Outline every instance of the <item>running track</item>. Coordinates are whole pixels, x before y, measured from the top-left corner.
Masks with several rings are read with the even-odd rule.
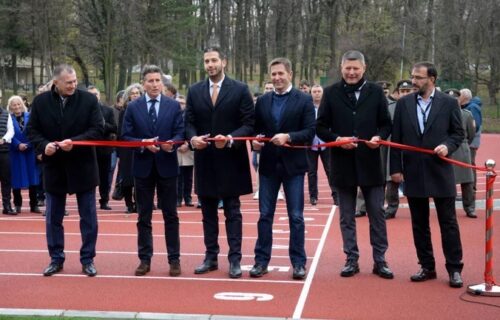
[[[275,220],[273,257],[270,264],[270,273],[259,279],[251,279],[245,270],[242,279],[232,280],[227,277],[227,248],[221,212],[221,254],[219,258],[219,270],[205,275],[194,275],[193,270],[203,259],[204,251],[200,209],[182,207],[179,211],[181,225],[182,277],[169,278],[160,212],[154,214],[155,253],[151,273],[144,277],[132,276],[138,261],[136,250],[136,215],[125,215],[123,202],[112,202],[113,211],[99,211],[99,233],[95,263],[99,273],[95,279],[82,275],[78,257],[80,242],[75,198],[68,200],[70,216],[65,219],[67,259],[62,273],[52,277],[44,277],[40,274],[49,261],[46,246],[43,217],[25,212],[15,217],[1,215],[0,221],[0,313],[55,314],[75,315],[74,310],[108,312],[104,313],[83,313],[88,316],[143,317],[186,319],[234,319],[263,317],[277,319],[291,318],[320,319],[498,319],[500,299],[468,296],[463,289],[449,289],[440,243],[437,220],[432,216],[433,241],[437,265],[438,279],[421,283],[411,283],[408,277],[418,269],[412,238],[409,212],[404,198],[396,219],[388,221],[389,250],[386,257],[395,275],[394,280],[385,280],[371,274],[372,265],[368,234],[368,221],[366,217],[358,219],[358,242],[361,253],[360,263],[361,273],[352,278],[343,278],[338,274],[344,262],[338,219],[338,210],[332,204],[324,174],[320,180],[320,202],[314,207],[306,204],[306,251],[308,255],[308,277],[303,281],[292,280],[288,252],[288,229],[285,204],[279,201]],[[463,245],[465,266],[463,276],[466,285],[482,283],[484,268],[484,201],[478,201],[478,220],[466,218],[457,201],[457,210]],[[244,217],[243,268],[248,271],[253,264],[253,249],[256,239],[256,223],[258,219],[258,203],[249,195],[242,197],[242,209]],[[489,158],[500,160],[500,135],[483,135],[483,143],[478,155],[478,164]],[[499,204],[497,199],[495,211],[495,275],[500,278]],[[478,200],[484,199],[485,180],[484,173],[479,173]],[[495,198],[499,199],[500,185],[499,181],[495,185]],[[484,303],[494,304],[498,307],[488,306]],[[465,302],[460,298],[479,303]]]

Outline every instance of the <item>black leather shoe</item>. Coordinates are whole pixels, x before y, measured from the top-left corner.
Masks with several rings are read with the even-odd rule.
[[[463,285],[463,281],[460,272],[456,271],[449,274],[449,283],[450,287],[457,288],[461,288]]]
[[[196,207],[197,208],[201,208],[202,206],[201,202],[198,201]]]
[[[181,268],[179,260],[177,260],[169,263],[170,266],[169,275],[173,277],[180,276],[181,274]]]
[[[349,277],[353,276],[360,271],[359,266],[357,261],[353,260],[347,260],[346,264],[345,265],[342,269],[340,275],[343,277]]]
[[[112,210],[112,208],[106,203],[104,203],[100,205],[100,209],[103,210]]]
[[[182,207],[182,201],[181,200],[177,200],[176,207]]]
[[[37,206],[41,207],[45,206],[45,200],[38,200],[37,205]]]
[[[32,208],[31,206],[30,212],[39,214],[42,213],[42,212],[38,206],[33,206]]]
[[[366,216],[366,211],[356,211],[355,213],[355,217],[361,217]]]
[[[385,279],[393,279],[394,277],[393,273],[388,266],[386,262],[377,262],[379,263],[375,263],[373,269],[373,273]]]
[[[63,264],[51,263],[50,263],[48,267],[43,271],[43,275],[46,276],[51,276],[63,270]]]
[[[266,267],[265,267],[259,264],[255,264],[249,272],[250,276],[255,278],[262,277],[263,275],[268,273],[267,265]]]
[[[234,279],[235,278],[240,278],[242,275],[241,267],[239,262],[233,262],[235,263],[230,263],[229,268],[229,277]]]
[[[194,205],[192,202],[192,200],[186,200],[185,203],[186,206],[189,207],[193,207]]]
[[[146,262],[141,261],[140,265],[136,268],[135,272],[135,276],[143,276],[147,274],[150,270],[150,264]]]
[[[66,209],[64,212],[64,216],[69,216],[69,213]]]
[[[218,262],[216,261],[205,260],[202,264],[195,268],[194,273],[197,274],[203,274],[208,272],[217,270],[218,268]]]
[[[15,206],[15,212],[19,214],[20,212],[21,214],[21,211],[22,207],[20,206]]]
[[[315,205],[317,205],[317,199],[315,198],[310,198],[310,204],[314,206]]]
[[[437,275],[435,271],[436,270],[430,270],[425,268],[421,268],[417,273],[411,276],[411,281],[416,282],[421,282],[432,279],[436,279]]]
[[[470,212],[466,212],[466,216],[470,218],[477,218],[477,216],[475,212],[476,211],[468,211]]]
[[[394,219],[396,215],[396,212],[392,212],[386,211],[384,215],[386,220],[390,219]]]
[[[3,209],[2,213],[8,215],[15,215],[19,214],[15,212],[10,205],[6,205],[8,206],[4,206]]]
[[[304,266],[297,266],[293,268],[293,273],[292,275],[293,279],[300,280],[304,279],[306,276],[306,271]]]
[[[97,271],[93,263],[89,263],[89,264],[82,265],[82,272],[86,275],[90,277],[93,277],[97,275]]]

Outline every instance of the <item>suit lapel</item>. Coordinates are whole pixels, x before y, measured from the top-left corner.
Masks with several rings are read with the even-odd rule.
[[[167,101],[167,97],[163,95],[161,95],[161,97],[158,114],[157,123],[157,129],[162,120],[165,116],[167,112],[168,105]]]
[[[434,96],[434,97],[431,103],[432,104],[429,113],[425,128],[424,129],[424,134],[427,132],[436,118],[439,112],[440,101],[440,97],[437,91],[437,89]]]
[[[220,105],[221,101],[223,101],[223,100],[231,90],[231,88],[233,84],[232,80],[226,76],[223,82],[219,92],[215,106],[216,107]]]
[[[206,105],[210,107],[210,109],[213,109],[213,105],[211,100],[210,91],[209,79],[207,77],[206,81],[204,81],[202,88],[202,97]]]
[[[368,83],[365,83],[360,92],[359,98],[357,101],[356,106],[360,106],[369,96],[370,95],[372,90],[371,85],[370,87]]]
[[[347,95],[342,87],[341,83],[339,81],[339,83],[335,85],[338,87],[338,95],[343,102],[344,105],[351,109],[353,109],[353,106],[352,106],[350,101]]]
[[[285,122],[288,117],[284,117],[284,116],[288,111],[293,110],[294,105],[297,101],[297,97],[298,93],[295,89],[292,88],[292,89],[287,100],[284,105],[281,111],[280,120],[278,128],[278,132],[282,128]]]
[[[147,104],[145,95],[141,97],[140,96],[138,103],[138,111],[139,115],[147,125],[149,130],[151,134],[154,134],[152,123],[149,116]]]
[[[410,121],[417,135],[417,136],[421,136],[419,123],[418,122],[417,113],[416,94],[414,94],[413,98],[408,101],[407,107],[408,115],[410,119]]]

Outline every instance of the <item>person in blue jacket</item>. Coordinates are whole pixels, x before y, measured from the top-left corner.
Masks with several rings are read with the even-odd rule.
[[[40,183],[39,178],[39,173],[36,163],[34,150],[25,133],[25,129],[30,116],[24,103],[22,97],[15,95],[8,100],[8,108],[11,114],[14,131],[14,135],[10,146],[11,172],[11,182],[15,209],[16,213],[21,213],[22,201],[21,189],[29,188],[30,207],[30,211],[34,213],[42,213],[37,204],[37,187]]]

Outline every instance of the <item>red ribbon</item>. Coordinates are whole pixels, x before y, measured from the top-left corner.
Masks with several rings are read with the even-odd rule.
[[[78,146],[94,146],[117,147],[144,147],[153,145],[170,144],[178,145],[186,143],[186,141],[152,141],[147,142],[137,141],[111,141],[107,140],[105,141],[94,140],[90,141],[73,141],[73,145]],[[366,143],[368,140],[354,138],[347,140],[328,142],[310,146],[284,144],[284,147],[305,149],[309,149],[313,147],[319,148],[328,147],[326,148],[337,147],[347,144],[361,142]],[[420,152],[437,156],[434,150],[421,148],[397,143],[384,140],[380,140],[378,143],[386,146],[408,151]],[[476,166],[462,162],[443,156],[438,156],[443,160],[452,164],[463,167],[486,172],[491,170],[485,167]],[[232,141],[250,141],[255,140],[261,142],[269,142],[272,138],[260,137],[261,138],[253,137],[233,137]],[[213,142],[218,141],[226,141],[225,139],[207,138],[204,140]]]

